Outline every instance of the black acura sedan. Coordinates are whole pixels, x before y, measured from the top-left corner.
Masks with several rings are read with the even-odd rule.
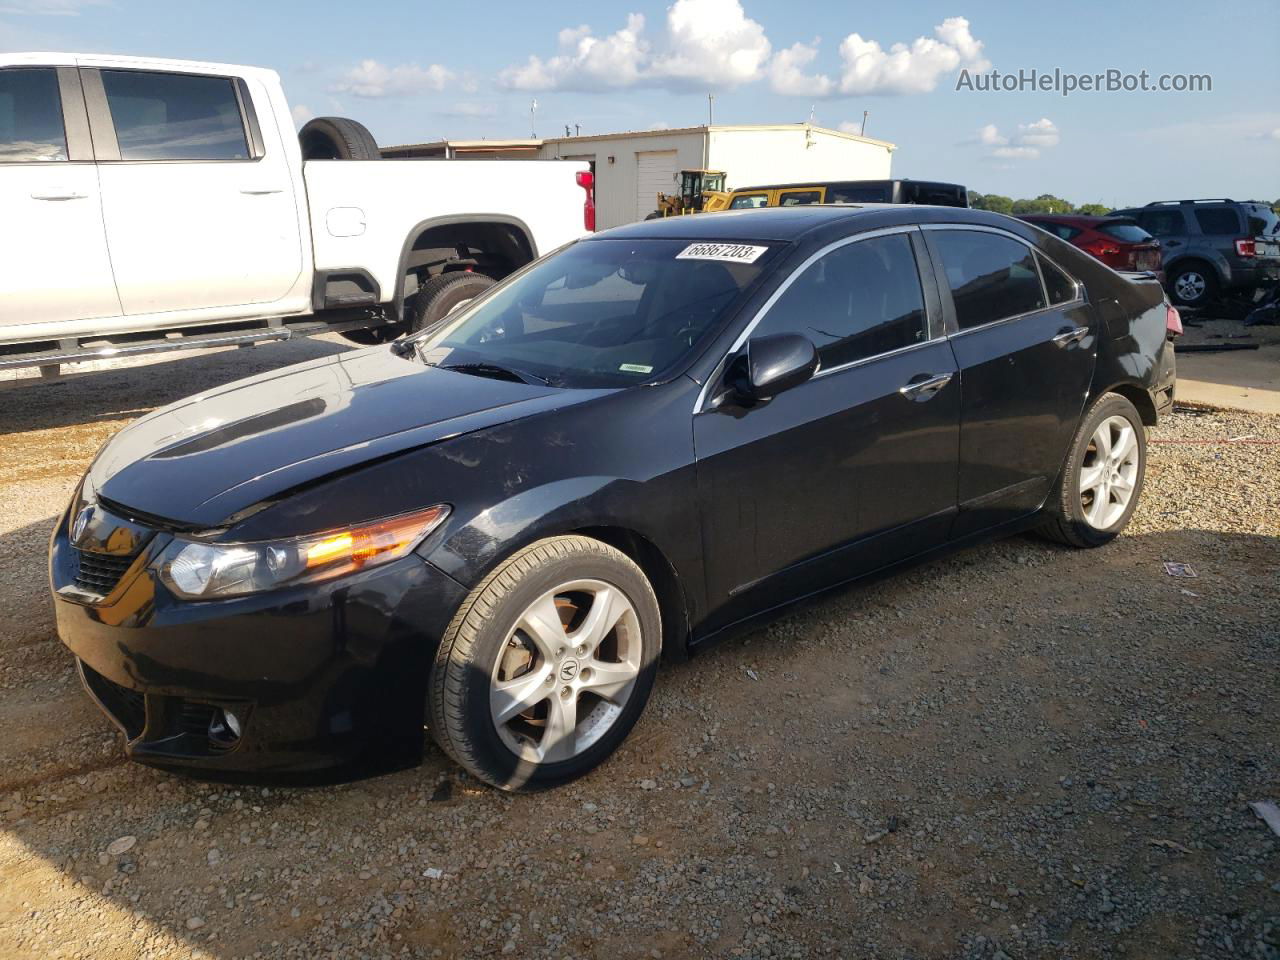
[[[123,430],[98,453],[52,537],[50,571],[60,636],[75,655],[87,690],[122,730],[134,760],[214,777],[310,773],[386,751],[406,761],[422,755],[424,725],[449,755],[479,778],[508,790],[560,784],[600,764],[633,728],[650,694],[661,654],[686,654],[829,588],[982,539],[1034,528],[1075,547],[1101,546],[1126,527],[1143,487],[1145,428],[1173,403],[1173,360],[1159,284],[1118,274],[1067,243],[1011,218],[957,207],[846,206],[774,209],[652,221],[599,234],[545,256],[414,337],[250,378],[152,412]]]

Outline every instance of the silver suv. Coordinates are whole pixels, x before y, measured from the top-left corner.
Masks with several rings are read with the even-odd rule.
[[[1238,202],[1228,199],[1157,201],[1140,208],[1117,210],[1111,215],[1133,218],[1162,244],[1164,273],[1169,296],[1180,306],[1202,306],[1228,295],[1252,301],[1261,297],[1269,287],[1280,281],[1280,219],[1268,204],[1254,201]]]

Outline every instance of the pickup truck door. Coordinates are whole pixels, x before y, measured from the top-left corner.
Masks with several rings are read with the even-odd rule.
[[[107,251],[97,178],[78,75],[74,67],[16,66],[0,69],[0,209],[3,213],[3,227],[0,231],[0,263],[4,278],[0,293],[0,326],[120,316],[120,308]]]
[[[237,77],[101,67],[81,70],[97,157],[108,243],[124,314],[141,314],[271,303],[288,294],[302,269],[301,238],[290,162],[265,89],[256,94],[264,112],[260,123],[250,83]]]

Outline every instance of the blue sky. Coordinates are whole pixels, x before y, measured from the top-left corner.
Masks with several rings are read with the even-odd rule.
[[[437,0],[367,0],[363,3],[163,0],[0,0],[0,50],[50,49],[121,53],[248,63],[278,69],[299,115],[336,113],[361,119],[384,145],[440,138],[528,136],[530,100],[537,98],[539,135],[563,134],[566,123],[592,134],[705,122],[708,91],[714,91],[717,123],[791,123],[813,117],[824,126],[857,125],[868,110],[867,135],[895,142],[894,175],[960,181],[977,190],[1026,197],[1048,191],[1075,201],[1122,205],[1189,196],[1280,198],[1280,0],[1255,0],[1249,5],[1176,4],[1141,8],[1109,2],[1018,6],[975,1],[853,4],[839,0],[593,0],[591,4],[552,1],[458,5]],[[957,92],[959,71],[1055,69],[1083,74],[1107,70],[1210,74],[1212,93],[1127,93]]]

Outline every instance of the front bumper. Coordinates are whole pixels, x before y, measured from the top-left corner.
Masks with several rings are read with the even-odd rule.
[[[124,733],[127,755],[140,762],[217,777],[308,774],[373,761],[413,762],[421,755],[427,674],[441,635],[466,592],[459,584],[415,555],[365,572],[323,583],[233,599],[192,602],[173,597],[146,564],[169,539],[157,532],[114,589],[95,601],[75,585],[80,554],[68,542],[64,517],[51,542],[50,571],[59,636],[76,657],[87,691]],[[232,712],[240,736],[229,736],[224,718]]]

